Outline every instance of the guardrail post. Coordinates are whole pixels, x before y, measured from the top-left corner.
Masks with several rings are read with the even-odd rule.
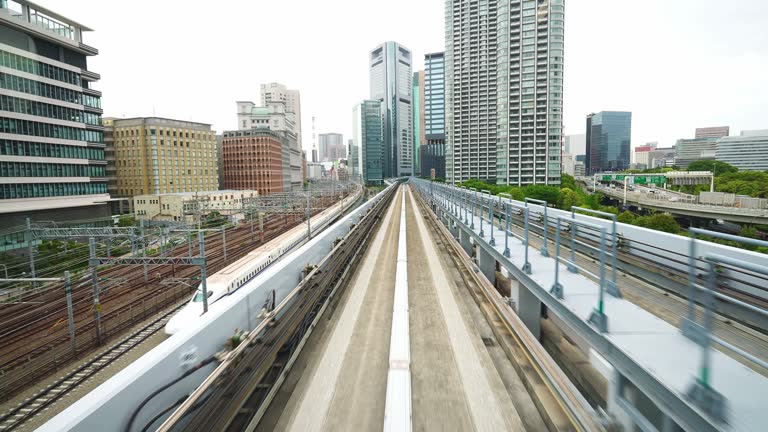
[[[509,205],[506,203],[504,203],[505,219],[505,249],[503,255],[508,258],[510,257],[510,251],[508,243],[509,239],[510,222],[510,218]]]
[[[707,413],[721,421],[725,421],[727,405],[725,397],[710,386],[711,369],[711,344],[715,304],[714,291],[716,287],[716,266],[714,262],[707,260],[708,271],[706,278],[707,290],[703,293],[704,307],[703,325],[694,324],[697,328],[698,337],[696,341],[701,347],[701,360],[698,375],[686,391],[686,396]]]
[[[562,300],[564,298],[563,291],[563,286],[559,282],[559,268],[560,264],[559,260],[560,248],[560,230],[561,220],[558,216],[556,222],[555,245],[555,278],[554,283],[551,289],[550,288],[550,293],[558,299]],[[572,222],[571,225],[575,225]]]
[[[688,284],[689,283],[687,312],[685,317],[681,321],[681,332],[687,337],[697,342],[700,337],[700,326],[696,323],[695,312],[696,295],[697,267],[696,263],[697,259],[696,255],[697,251],[696,242],[696,230],[690,230],[689,253]]]
[[[599,295],[597,308],[592,313],[587,321],[596,326],[601,333],[604,333],[608,331],[608,320],[605,314],[604,300],[605,282],[605,247],[606,249],[605,229],[601,227],[600,232],[600,249],[599,258],[600,262],[599,269]]]
[[[578,228],[578,225],[572,222],[570,228],[571,233],[570,252],[570,256],[571,258],[569,263],[567,263],[567,268],[570,272],[574,273],[578,273],[578,269],[575,264],[576,262],[576,252],[575,239]],[[559,217],[558,220],[558,231],[557,233],[559,237]],[[573,213],[572,214],[572,219],[576,219]]]
[[[72,355],[75,356],[77,351],[76,346],[75,328],[75,324],[73,314],[73,308],[71,288],[71,276],[69,271],[65,271],[64,273],[65,291],[69,329],[71,344]]]
[[[479,217],[480,215],[480,230],[479,235],[481,238],[484,237],[483,219],[484,215],[484,206],[483,201],[484,203],[483,193],[488,192],[490,195],[490,191],[482,190],[481,189],[479,199],[480,197],[480,205],[479,209],[480,211]]]
[[[470,190],[474,191],[474,198],[472,201],[471,216],[470,229],[474,230],[474,211],[477,204],[477,189],[475,188],[470,188]]]
[[[525,274],[531,274],[532,272],[531,265],[529,261],[529,208],[525,206],[524,211],[524,236],[525,256],[525,260],[523,270]]]
[[[494,206],[494,201],[493,199],[489,197],[488,206],[489,204],[489,208],[490,230],[490,240],[489,244],[492,246],[495,246],[494,231],[494,214],[493,210]]]
[[[589,213],[610,217],[612,221],[612,237],[611,266],[612,268],[611,279],[606,282],[606,286],[607,292],[615,297],[619,298],[623,297],[617,283],[617,267],[618,245],[617,218],[615,214],[575,206],[571,206],[571,217],[575,219],[575,211],[578,210]],[[575,241],[572,237],[571,248],[571,259],[575,264]]]
[[[529,198],[525,197],[525,206],[528,207],[528,203],[530,202],[542,205],[543,209],[543,244],[540,250],[542,256],[549,257],[548,248],[548,220],[547,209],[548,205],[547,201]]]

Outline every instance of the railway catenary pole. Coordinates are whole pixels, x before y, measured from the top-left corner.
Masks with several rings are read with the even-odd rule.
[[[201,285],[203,301],[203,313],[207,313],[208,309],[207,279],[205,253],[204,237],[201,232],[199,235],[199,239],[200,257],[202,261],[200,266],[201,270]]]
[[[97,345],[101,345],[102,338],[101,319],[101,306],[99,297],[100,295],[100,291],[98,277],[98,265],[96,262],[96,245],[94,237],[89,237],[89,244],[91,263],[90,263],[92,278],[93,295],[94,313],[94,317]]]
[[[28,216],[26,219],[26,225],[27,229],[26,231],[26,235],[28,246],[28,251],[30,267],[30,273],[32,278],[36,278],[36,273],[34,255],[34,238],[33,233],[31,227],[31,220]],[[31,282],[34,289],[36,286],[35,282]]]
[[[146,251],[146,241],[145,234],[144,219],[140,219],[140,234],[142,250],[142,256],[145,257],[147,256]],[[148,268],[146,262],[143,266],[144,280],[146,283],[148,280]]]
[[[308,182],[307,189],[306,213],[307,225],[307,240],[311,240],[311,211],[310,207],[311,189],[311,182]]]
[[[222,226],[221,229],[222,234],[223,250],[223,257],[226,264],[227,261],[227,252],[226,235],[226,231],[225,226]]]
[[[73,356],[76,355],[77,348],[76,347],[75,326],[74,322],[73,309],[72,295],[71,288],[71,277],[69,271],[64,271],[65,292],[67,307],[67,312],[69,328],[69,332],[71,341],[71,348]]]

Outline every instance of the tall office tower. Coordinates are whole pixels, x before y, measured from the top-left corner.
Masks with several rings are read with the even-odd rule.
[[[420,175],[420,159],[419,155],[420,147],[423,143],[424,127],[424,71],[413,72],[412,87],[412,93],[413,107],[412,111],[413,117],[412,121],[413,127],[413,159],[414,175]]]
[[[0,1],[0,125],[0,226],[9,227],[24,224],[27,217],[33,220],[76,220],[110,216],[104,141],[101,123],[101,92],[91,88],[93,83],[100,79],[100,74],[87,70],[87,57],[98,55],[98,50],[83,43],[83,34],[91,29],[51,11],[24,0]]]
[[[117,169],[115,159],[115,149],[113,133],[113,124],[114,118],[106,117],[102,117],[102,124],[104,127],[104,139],[105,147],[104,151],[106,163],[107,190],[111,198],[110,207],[112,215],[126,213],[130,212],[130,199],[114,199],[118,196],[117,181]]]
[[[361,180],[363,184],[382,184],[385,177],[383,168],[384,150],[384,129],[382,111],[382,102],[378,100],[364,100],[353,108],[353,145],[356,149],[357,157],[357,165],[360,171]]]
[[[151,117],[145,118],[111,119],[117,180],[117,196],[122,197],[130,197],[139,195],[219,190],[219,185],[215,136],[210,124]]]
[[[445,160],[445,71],[444,52],[425,54],[424,100],[423,137],[423,143],[420,154],[421,170],[422,176],[430,176],[434,168],[436,177],[445,178],[446,165]]]
[[[385,178],[413,174],[413,130],[412,69],[412,60],[411,51],[396,42],[385,42],[370,52],[370,99],[382,101],[381,113],[384,127],[384,145],[383,166]]]
[[[285,111],[293,116],[294,130],[299,148],[301,148],[302,144],[301,113],[301,109],[300,94],[298,90],[287,89],[285,85],[278,83],[261,84],[261,106],[268,106],[268,102],[276,102],[281,101],[285,103]]]
[[[631,112],[605,111],[587,115],[586,140],[586,150],[587,154],[586,169],[588,175],[600,172],[624,170],[629,168],[631,152]]]
[[[729,136],[729,126],[721,126],[719,127],[714,127],[696,128],[695,133],[695,139],[706,138],[718,138],[725,137]]]
[[[446,51],[445,56],[446,78],[446,171],[449,181],[454,183],[474,178],[516,185],[541,184],[559,184],[561,164],[563,71],[564,0],[537,1],[529,0],[510,2],[502,0],[454,0],[446,2]]]
[[[580,155],[586,155],[586,134],[576,134],[574,135],[565,135],[565,143],[564,152],[575,156]]]
[[[355,181],[359,181],[360,171],[360,161],[359,150],[355,144],[354,139],[348,139],[347,156],[347,163],[349,171],[350,176],[354,178]]]
[[[326,133],[318,135],[319,139],[319,157],[321,162],[330,162],[345,158],[346,156],[346,149],[343,142],[343,138],[342,134],[336,133]]]

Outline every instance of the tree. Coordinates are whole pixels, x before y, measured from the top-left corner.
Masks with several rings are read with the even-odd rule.
[[[570,210],[572,206],[582,206],[583,202],[583,197],[573,190],[569,188],[560,189],[558,205],[559,208],[565,210]]]
[[[687,170],[690,171],[710,171],[718,175],[729,173],[734,173],[738,171],[738,168],[730,164],[724,162],[713,160],[698,160],[689,164]]]
[[[538,185],[533,185],[524,187],[524,192],[526,197],[545,201],[551,205],[555,205],[559,202],[559,198],[560,192],[559,188],[554,186]]]
[[[618,215],[617,220],[618,222],[630,224],[634,224],[636,220],[636,215],[629,211],[625,211]]]
[[[670,233],[678,233],[682,230],[676,220],[668,213],[659,213],[648,216],[639,217],[636,221],[636,225],[647,228]]]
[[[132,217],[127,215],[124,215],[119,217],[117,225],[119,227],[129,227],[134,226],[136,222],[135,218]]]
[[[577,185],[576,185],[574,177],[568,174],[562,173],[561,176],[561,181],[560,185],[561,189],[570,189],[574,191],[578,189]]]

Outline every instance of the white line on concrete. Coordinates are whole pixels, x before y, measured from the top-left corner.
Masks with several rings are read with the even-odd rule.
[[[501,406],[491,385],[484,369],[482,360],[474,347],[472,339],[458,306],[457,301],[452,292],[436,250],[425,225],[419,209],[412,194],[411,202],[419,230],[419,234],[422,239],[438,299],[443,315],[457,368],[460,375],[471,417],[476,431],[522,430],[522,425],[507,425],[501,411]]]
[[[288,430],[300,432],[321,431],[326,421],[344,359],[357,323],[360,310],[376,266],[376,262],[383,248],[382,247],[395,207],[393,203],[389,208],[376,236],[370,246],[369,251],[362,263],[360,272],[353,286],[329,341],[322,353],[322,357],[315,370],[289,425]]]
[[[395,282],[394,298],[389,355],[389,366],[386,395],[384,426],[384,432],[397,431],[408,432],[412,430],[411,407],[410,339],[409,334],[408,286],[406,224],[406,208],[405,195],[409,192],[406,186],[402,198]]]

